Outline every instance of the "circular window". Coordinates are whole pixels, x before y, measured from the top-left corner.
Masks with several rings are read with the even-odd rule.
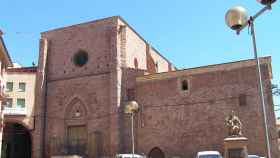
[[[88,60],[88,53],[82,50],[79,50],[74,56],[73,61],[75,65],[80,67],[86,64]]]

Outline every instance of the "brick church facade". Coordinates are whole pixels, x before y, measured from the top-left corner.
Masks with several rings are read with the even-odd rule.
[[[255,64],[254,59],[182,70],[176,70],[175,66],[161,55],[121,18],[117,16],[48,31],[41,33],[39,61],[37,70],[35,107],[34,108],[35,124],[32,133],[32,157],[49,157],[57,155],[81,153],[91,158],[98,157],[109,157],[119,153],[129,153],[131,149],[131,138],[129,117],[123,113],[123,106],[127,101],[136,100],[140,106],[140,111],[136,114],[135,126],[136,152],[148,155],[156,154],[160,157],[195,157],[196,152],[202,150],[216,150],[223,151],[223,140],[226,136],[227,131],[224,126],[224,119],[233,109],[243,122],[243,133],[249,140],[249,153],[265,156],[266,151],[265,144],[262,114],[259,100]],[[273,158],[278,156],[276,131],[272,97],[270,88],[271,82],[271,57],[265,57],[261,60],[266,102],[269,119],[270,136]]]

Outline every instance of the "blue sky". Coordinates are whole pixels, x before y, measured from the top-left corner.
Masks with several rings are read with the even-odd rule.
[[[193,1],[179,0],[143,0],[139,1],[123,0],[82,0],[78,1],[68,0],[50,0],[46,1],[30,0],[25,1],[21,0],[2,0],[0,14],[0,28],[5,32],[4,39],[13,61],[29,67],[33,61],[37,62],[38,54],[38,45],[41,32],[51,29],[84,22],[115,15],[120,15],[148,41],[179,68],[187,68],[211,64],[221,63],[244,59],[253,58],[253,51],[250,37],[246,28],[239,37],[225,25],[224,16],[227,10],[231,7],[237,5],[243,5],[251,16],[263,7],[254,0],[197,0]],[[280,56],[279,52],[280,24],[279,20],[280,14],[280,5],[276,3],[273,7],[273,9],[257,19],[256,23],[257,43],[260,56],[272,55],[272,59],[273,73],[274,77],[273,82],[280,84]],[[280,100],[278,96],[274,100],[276,104],[280,104]]]

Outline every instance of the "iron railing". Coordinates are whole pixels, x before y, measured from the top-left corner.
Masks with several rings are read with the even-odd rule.
[[[78,155],[84,157],[82,158],[86,158],[88,157],[87,150],[87,140],[85,139],[74,139],[66,141],[61,141],[63,140],[53,138],[51,142],[51,154],[54,155]]]
[[[3,113],[5,114],[3,115],[26,115],[27,113],[27,109],[26,108],[22,108],[16,107],[17,108],[4,107]]]

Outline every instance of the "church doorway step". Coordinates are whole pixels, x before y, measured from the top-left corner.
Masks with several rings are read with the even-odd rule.
[[[164,152],[159,148],[157,147],[155,147],[149,152],[148,157],[149,158],[164,158],[165,156]]]
[[[32,151],[31,142],[31,137],[30,133],[27,128],[22,125],[18,123],[5,123],[4,129],[3,132],[2,149],[1,158],[31,158],[31,149]]]

